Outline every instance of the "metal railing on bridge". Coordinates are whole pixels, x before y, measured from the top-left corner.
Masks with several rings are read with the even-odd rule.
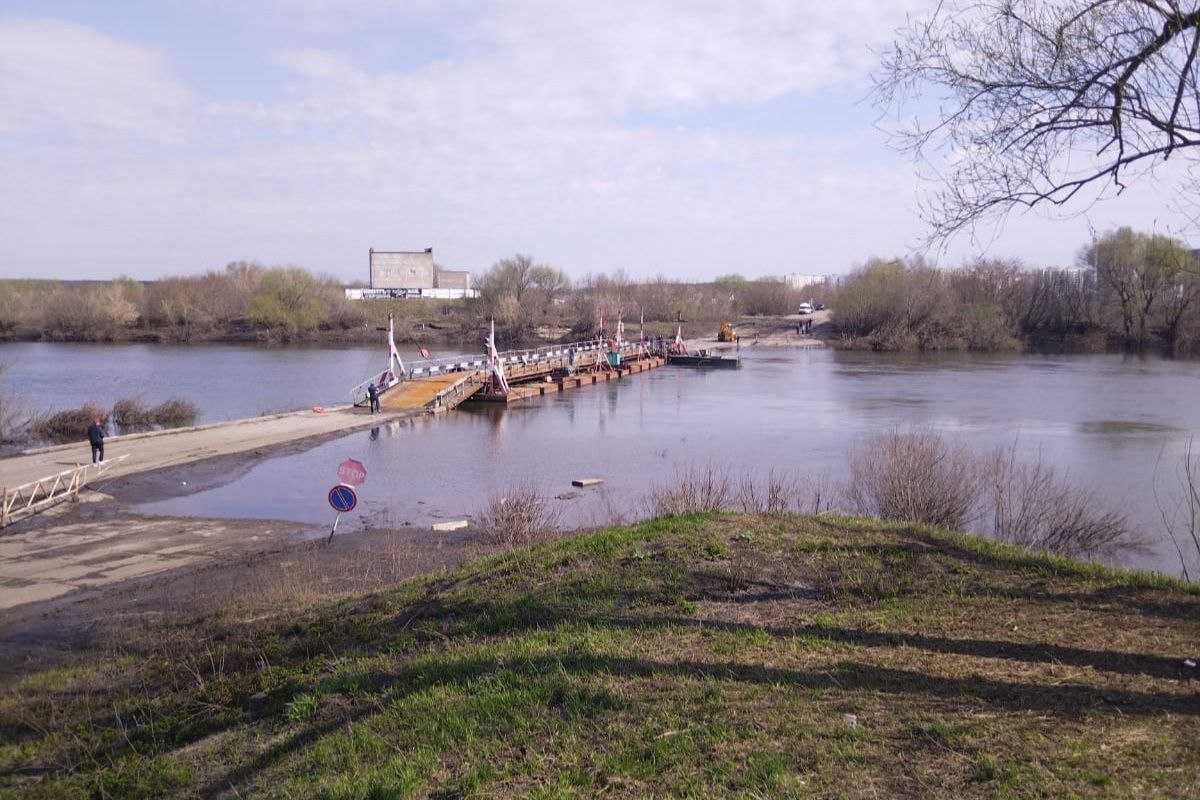
[[[395,376],[392,370],[385,370],[353,387],[350,392],[352,404],[359,405],[367,401],[369,385],[373,383],[382,391],[395,385],[403,380],[421,378],[454,372],[486,369],[489,359],[481,355],[474,358],[461,356],[418,361],[407,367],[403,376]],[[535,348],[503,351],[498,355],[502,366],[536,364],[542,361],[564,357],[572,350],[577,353],[601,350],[608,346],[597,338],[572,343],[551,345]],[[624,342],[619,351],[623,353],[633,352],[639,348],[639,343]]]
[[[74,467],[16,487],[5,488],[0,503],[0,528],[6,527],[12,523],[38,513],[65,500],[77,497],[80,490],[107,471],[112,465],[128,458],[128,453],[115,458],[94,464],[81,464]]]

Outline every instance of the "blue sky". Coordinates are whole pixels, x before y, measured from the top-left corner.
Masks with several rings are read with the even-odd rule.
[[[635,276],[663,274],[699,280],[723,273],[844,272],[872,255],[909,254],[926,233],[916,213],[925,185],[909,159],[889,149],[867,94],[874,55],[908,12],[926,8],[927,0],[816,2],[492,2],[363,0],[87,2],[5,0],[0,7],[0,270],[5,277],[156,277],[214,268],[239,258],[302,265],[346,279],[365,277],[366,250],[434,247],[439,262],[481,270],[503,256],[523,251],[575,274],[623,269]],[[1183,226],[1170,184],[1144,181],[1118,198],[1061,219],[1031,213],[950,243],[937,260],[952,263],[979,253],[1019,257],[1034,265],[1068,264],[1091,230],[1123,224],[1175,233]]]

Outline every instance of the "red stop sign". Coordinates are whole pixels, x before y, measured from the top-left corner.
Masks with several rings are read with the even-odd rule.
[[[356,487],[365,482],[367,473],[364,465],[360,462],[354,459],[347,459],[338,466],[337,471],[337,475],[341,483]]]

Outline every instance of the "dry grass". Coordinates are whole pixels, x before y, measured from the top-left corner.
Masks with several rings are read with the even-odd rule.
[[[749,473],[734,479],[728,470],[710,464],[677,469],[671,482],[656,486],[641,502],[645,517],[654,518],[721,511],[739,511],[750,514],[779,514],[793,511],[798,513],[817,514],[829,509],[832,493],[824,478],[771,468],[763,478]]]
[[[674,479],[670,484],[657,487],[643,502],[646,510],[652,518],[714,512],[729,508],[734,497],[733,482],[727,470],[709,464],[702,467],[692,467],[676,471]]]
[[[511,487],[504,492],[492,495],[477,516],[477,523],[483,540],[489,544],[509,547],[532,542],[541,536],[556,530],[559,522],[559,515],[550,505],[548,499],[531,484],[522,484]]]
[[[828,509],[830,494],[824,477],[813,477],[771,468],[761,481],[750,475],[745,475],[738,481],[734,507],[743,513],[754,514],[778,514],[792,511],[809,514],[817,514]]]
[[[795,479],[778,473],[772,468],[769,472],[764,484],[760,486],[751,475],[744,475],[738,483],[736,497],[737,507],[744,513],[779,514],[790,508],[795,485]]]

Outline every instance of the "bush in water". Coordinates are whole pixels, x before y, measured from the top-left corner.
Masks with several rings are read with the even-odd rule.
[[[477,522],[484,540],[491,544],[512,546],[529,543],[539,536],[554,531],[558,523],[558,514],[549,505],[546,499],[531,485],[517,485],[504,492],[492,495],[477,516]]]
[[[849,468],[850,476],[844,488],[847,501],[862,514],[958,529],[964,528],[971,519],[980,497],[981,473],[976,460],[965,448],[950,445],[938,434],[927,431],[905,433],[895,432],[876,437],[851,451]]]
[[[1070,485],[1058,476],[1055,470],[1041,461],[1023,462],[1017,460],[1014,446],[997,451],[984,466],[992,528],[988,532],[1001,539],[1031,548],[1065,555],[1094,558],[1133,548],[1139,544],[1134,538],[1124,515],[1105,508],[1092,492]]]
[[[136,431],[145,430],[153,426],[154,422],[151,412],[140,398],[132,397],[118,400],[113,406],[111,414],[112,422],[120,433],[126,433]]]
[[[185,427],[193,425],[198,415],[198,409],[194,404],[186,400],[176,398],[167,401],[155,407],[148,412],[153,423],[159,427],[168,428]]]
[[[31,433],[35,438],[57,442],[69,442],[78,441],[86,438],[87,429],[94,419],[100,419],[102,425],[107,425],[110,414],[91,402],[78,408],[65,410],[41,416],[31,424]]]

